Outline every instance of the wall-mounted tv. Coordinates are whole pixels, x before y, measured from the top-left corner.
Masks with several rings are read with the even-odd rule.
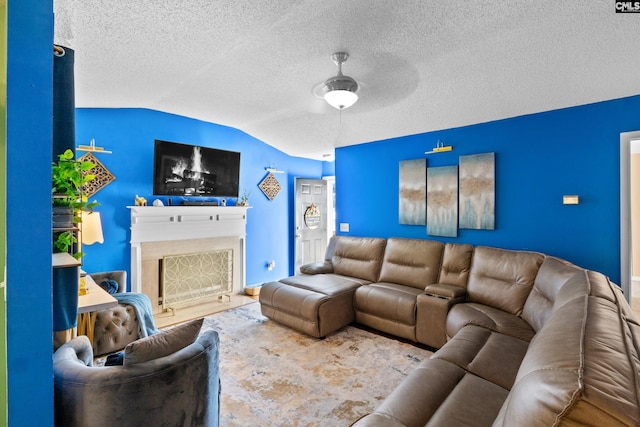
[[[240,153],[231,151],[159,140],[155,140],[154,153],[154,172],[153,195],[199,197],[238,197],[239,191],[240,163]]]

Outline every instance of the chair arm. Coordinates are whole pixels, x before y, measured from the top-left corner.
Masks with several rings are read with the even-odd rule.
[[[54,361],[58,360],[62,363],[66,363],[69,361],[77,363],[79,362],[84,366],[89,367],[93,367],[93,355],[91,343],[86,335],[81,335],[74,338],[64,345],[59,348],[54,354]]]
[[[322,262],[318,262],[304,265],[300,267],[301,273],[306,274],[326,274],[333,273],[333,264],[329,261],[324,261]]]
[[[430,296],[447,299],[458,299],[466,296],[466,289],[454,285],[440,284],[434,284],[428,285],[425,289],[425,294]]]

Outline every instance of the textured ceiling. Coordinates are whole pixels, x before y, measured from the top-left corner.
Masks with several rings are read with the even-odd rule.
[[[338,147],[516,116],[626,96],[640,94],[639,14],[615,14],[614,1],[502,0],[459,1],[389,0],[232,0],[131,0],[118,2],[99,0],[55,0],[55,43],[75,49],[76,106],[81,107],[135,107],[155,109],[237,128],[291,155],[320,159]],[[338,71],[330,56],[338,50],[351,54],[342,70],[360,83],[359,102],[340,113],[316,96],[321,83]]]

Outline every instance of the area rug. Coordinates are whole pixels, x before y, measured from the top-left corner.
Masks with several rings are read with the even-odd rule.
[[[221,427],[240,426],[348,426],[360,417],[374,410],[385,397],[423,360],[432,353],[419,347],[349,325],[323,340],[312,338],[272,321],[261,315],[258,302],[206,317],[202,330],[215,329],[220,336]]]

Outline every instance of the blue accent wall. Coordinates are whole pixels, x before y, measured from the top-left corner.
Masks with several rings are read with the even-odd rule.
[[[337,149],[334,165],[287,156],[240,131],[192,119],[146,110],[78,110],[76,119],[78,144],[87,144],[92,138],[115,153],[98,157],[116,175],[116,181],[96,194],[104,220],[106,244],[87,247],[86,269],[95,271],[129,267],[128,209],[136,193],[151,199],[152,143],[157,138],[242,151],[241,185],[251,190],[247,247],[247,279],[248,283],[277,279],[290,273],[292,219],[290,207],[294,176],[319,177],[334,166],[336,178],[337,221],[350,223],[352,235],[428,238],[424,227],[398,225],[398,161],[423,157],[439,140],[454,146],[454,152],[428,156],[428,166],[456,165],[460,155],[495,151],[497,164],[496,231],[461,230],[459,237],[444,240],[519,249],[539,250],[606,273],[615,281],[619,281],[619,133],[640,129],[640,96],[633,97]],[[50,170],[51,150],[53,5],[51,0],[12,0],[7,19],[7,216],[7,323],[8,413],[10,426],[53,426],[53,401],[50,212]],[[283,192],[271,203],[260,192],[257,186],[271,164],[289,173],[282,176]],[[562,206],[562,194],[579,194],[582,202],[576,206]],[[276,259],[276,268],[268,273],[265,261]]]
[[[625,98],[468,126],[380,141],[336,149],[336,187],[337,223],[350,223],[349,235],[366,236],[420,238],[537,251],[564,258],[581,266],[602,272],[618,283],[620,279],[620,155],[620,133],[640,129],[640,96]],[[486,152],[496,152],[496,230],[459,230],[457,238],[428,237],[425,226],[399,225],[398,220],[398,183],[399,161],[427,157],[427,167],[457,165],[459,156]],[[452,152],[423,155],[437,145],[438,140],[454,147]],[[580,205],[562,205],[562,195],[580,195]]]
[[[101,212],[105,242],[84,247],[84,269],[89,272],[123,269],[130,272],[130,213],[126,206],[132,206],[136,195],[145,197],[150,205],[157,198],[167,205],[167,197],[156,197],[152,195],[154,143],[156,139],[241,152],[240,181],[240,196],[245,190],[250,193],[249,202],[252,208],[248,210],[246,249],[246,284],[260,283],[285,277],[291,273],[293,220],[290,207],[293,199],[294,177],[321,178],[326,168],[321,161],[292,157],[237,129],[176,115],[145,109],[76,109],[76,140],[78,145],[88,145],[93,137],[97,145],[113,152],[113,154],[96,154],[97,158],[117,179],[91,197],[101,204],[96,210]],[[283,188],[272,202],[263,194],[258,185],[268,173],[264,168],[271,166],[286,172],[275,175]],[[273,271],[268,271],[266,263],[271,260],[277,261]],[[172,203],[177,204],[182,200],[172,196]]]
[[[7,46],[7,79],[6,216],[7,244],[6,269],[8,396],[7,405],[9,426],[53,426],[52,306],[51,211],[51,173],[52,129],[53,5],[51,0],[13,0],[8,7]]]

